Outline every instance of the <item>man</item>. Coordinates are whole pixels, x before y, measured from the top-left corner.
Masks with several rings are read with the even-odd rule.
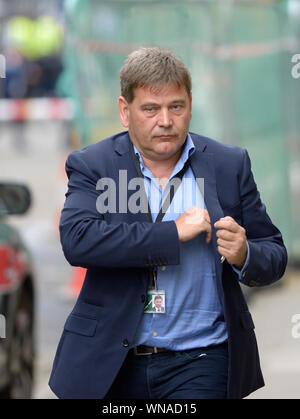
[[[129,130],[70,154],[66,164],[69,183],[60,224],[61,241],[64,253],[71,265],[87,268],[86,278],[76,304],[67,319],[57,351],[49,384],[59,398],[164,398],[168,399],[205,398],[241,398],[264,385],[252,319],[238,282],[251,286],[263,286],[278,280],[284,273],[288,257],[280,233],[271,222],[261,201],[251,171],[247,150],[225,144],[188,132],[192,111],[191,79],[188,71],[182,62],[170,52],[156,48],[142,48],[130,54],[121,71],[121,95],[118,101],[121,123]],[[147,304],[156,295],[163,295],[166,302],[165,313],[154,314],[147,312]],[[140,181],[140,190],[132,186]]]
[[[155,295],[154,300],[154,311],[157,313],[161,313],[165,312],[164,306],[162,304],[163,301],[161,296],[159,295]]]

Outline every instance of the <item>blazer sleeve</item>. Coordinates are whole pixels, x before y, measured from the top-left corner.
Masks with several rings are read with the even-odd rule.
[[[247,239],[250,253],[249,263],[245,275],[240,279],[244,284],[250,286],[262,286],[270,284],[276,281],[282,277],[285,271],[287,263],[287,252],[280,232],[273,224],[266,211],[265,205],[261,202],[260,195],[253,177],[250,160],[247,151],[243,150],[244,153],[240,178],[240,194],[242,206],[242,215],[243,225],[246,230]]]
[[[173,221],[157,223],[143,222],[135,222],[131,223],[121,222],[111,224],[104,220],[104,216],[97,211],[96,204],[99,193],[96,189],[97,176],[82,157],[83,152],[75,151],[69,155],[66,164],[66,170],[69,180],[65,203],[61,216],[59,228],[61,242],[64,254],[69,263],[74,266],[91,267],[144,267],[165,264],[174,265],[179,263],[179,240],[176,226]]]

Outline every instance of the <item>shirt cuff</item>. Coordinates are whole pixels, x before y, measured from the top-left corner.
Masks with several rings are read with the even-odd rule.
[[[244,264],[244,265],[241,270],[238,269],[232,265],[231,265],[233,270],[238,274],[239,278],[239,280],[242,280],[246,273],[247,268],[249,264],[250,256],[250,249],[247,241],[247,255],[246,260]]]

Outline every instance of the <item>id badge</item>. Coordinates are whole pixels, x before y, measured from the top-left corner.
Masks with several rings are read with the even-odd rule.
[[[148,290],[147,295],[146,302],[144,308],[144,313],[153,314],[165,314],[166,310],[165,303],[165,292],[164,290],[160,290],[150,289],[152,290]]]

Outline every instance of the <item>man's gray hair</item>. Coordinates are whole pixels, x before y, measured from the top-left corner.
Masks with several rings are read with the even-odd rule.
[[[132,52],[127,58],[120,72],[121,95],[125,98],[128,103],[132,102],[134,98],[134,90],[139,87],[151,86],[158,88],[164,84],[171,84],[176,83],[180,86],[184,86],[189,96],[191,93],[191,77],[189,71],[181,60],[177,58],[173,52],[169,50],[156,47],[143,47]]]

